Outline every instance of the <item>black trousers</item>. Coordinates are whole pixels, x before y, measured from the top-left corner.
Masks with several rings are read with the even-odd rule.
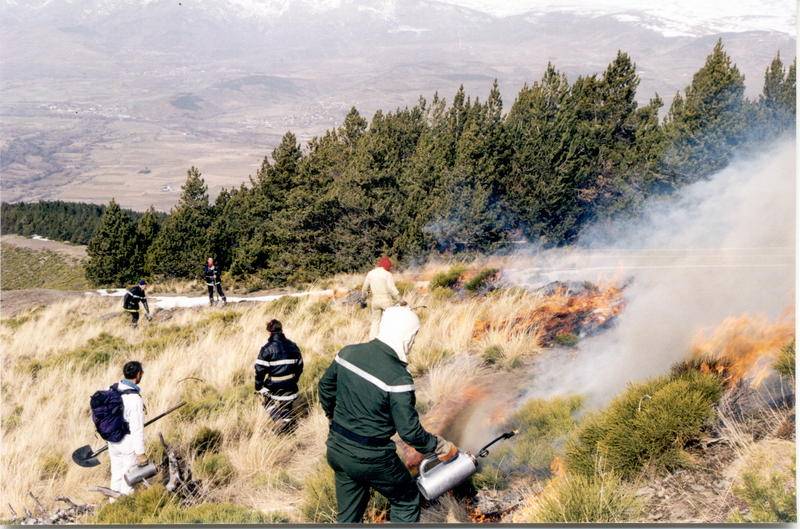
[[[127,309],[125,310],[130,313],[131,317],[131,324],[133,327],[137,327],[140,316],[139,310],[135,310]]]
[[[214,295],[214,288],[216,285],[216,290],[218,294],[219,298],[220,298],[224,301],[226,298],[221,286],[221,282],[217,282],[215,285],[207,284],[209,298],[213,303]]]

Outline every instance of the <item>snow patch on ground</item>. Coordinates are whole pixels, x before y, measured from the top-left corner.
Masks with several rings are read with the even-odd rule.
[[[163,309],[186,308],[207,306],[209,302],[208,296],[148,296],[148,303],[155,308]],[[271,302],[283,297],[328,296],[333,295],[333,290],[328,289],[324,290],[320,290],[287,294],[277,294],[258,296],[243,297],[237,296],[227,296],[228,303],[251,302]],[[99,289],[95,291],[101,296],[108,297],[123,297],[127,290],[123,289]]]

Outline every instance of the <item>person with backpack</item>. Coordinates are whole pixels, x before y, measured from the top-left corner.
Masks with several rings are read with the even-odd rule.
[[[299,395],[298,382],[303,370],[304,365],[299,347],[284,335],[281,322],[273,318],[267,325],[267,330],[270,334],[267,343],[262,346],[255,364],[255,390],[264,396],[265,407],[271,418],[278,425],[279,431],[285,431],[290,426],[292,419],[293,402]]]
[[[218,296],[222,301],[223,305],[227,304],[226,297],[221,286],[221,270],[217,267],[215,265],[213,258],[209,257],[205,266],[204,264],[204,278],[207,285],[210,305],[214,306],[214,290],[216,289]]]
[[[110,488],[122,494],[131,494],[134,488],[127,484],[124,478],[126,472],[136,465],[144,466],[149,462],[145,454],[144,435],[144,406],[139,385],[143,376],[143,367],[139,361],[129,361],[123,367],[123,379],[110,386],[108,390],[96,392],[91,398],[92,419],[100,436],[108,442],[108,450],[111,466],[111,475]]]
[[[123,300],[123,309],[131,314],[131,324],[133,328],[137,328],[140,315],[139,312],[139,304],[142,303],[144,307],[147,319],[151,321],[151,317],[145,292],[146,282],[143,278],[137,284],[126,291]]]

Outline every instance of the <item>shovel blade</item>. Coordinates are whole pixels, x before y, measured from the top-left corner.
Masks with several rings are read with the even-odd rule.
[[[72,456],[73,461],[79,466],[88,468],[100,465],[100,463],[91,447],[89,445],[85,445],[73,451]]]

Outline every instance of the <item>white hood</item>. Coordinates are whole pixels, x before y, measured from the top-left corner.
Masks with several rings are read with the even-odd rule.
[[[401,361],[408,363],[407,358],[415,337],[420,327],[420,321],[416,314],[407,306],[394,306],[384,310],[380,324],[377,339],[390,346],[396,353]]]

